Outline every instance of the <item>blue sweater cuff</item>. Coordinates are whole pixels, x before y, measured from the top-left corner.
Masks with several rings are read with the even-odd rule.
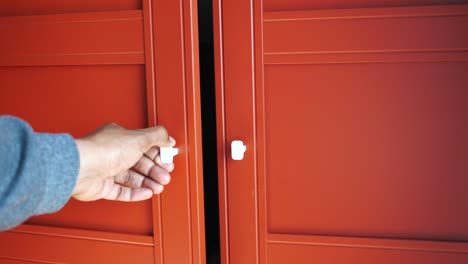
[[[44,177],[44,192],[34,214],[52,213],[61,209],[69,200],[76,183],[77,177],[79,173],[79,153],[74,139],[69,134],[44,134],[38,133],[34,135],[34,143],[36,146],[33,150],[38,152],[37,156],[43,166],[39,166],[38,176],[40,175]]]

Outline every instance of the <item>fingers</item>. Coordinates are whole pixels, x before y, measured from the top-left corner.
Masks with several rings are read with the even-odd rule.
[[[132,169],[137,172],[143,175],[145,175],[149,177],[159,183],[163,185],[165,185],[169,183],[170,182],[170,178],[169,171],[164,168],[160,166],[155,164],[152,160],[145,156],[143,156]],[[168,164],[171,166],[166,166],[170,169],[173,168],[173,164]]]
[[[152,197],[153,193],[150,189],[144,188],[131,188],[119,185],[119,184],[114,183],[111,187],[110,191],[106,193],[106,195],[102,199],[121,201],[129,202],[140,201],[148,199]]]
[[[144,155],[154,162],[157,165],[163,168],[169,172],[172,172],[174,168],[174,164],[173,163],[169,164],[163,164],[159,155],[158,155],[160,151],[159,147],[151,147]]]
[[[114,181],[125,186],[133,188],[145,188],[149,189],[155,194],[159,194],[164,190],[164,186],[158,183],[152,179],[144,176],[132,170],[128,170],[128,171],[121,173],[118,175],[114,177]]]
[[[154,160],[159,153],[160,152],[160,148],[155,146],[154,146],[150,148],[144,155],[148,157],[149,159]]]
[[[142,138],[141,145],[145,153],[147,151],[152,147],[154,146],[165,147],[171,147],[175,145],[175,141],[173,138],[169,137],[167,130],[162,126],[156,126],[148,128],[139,130],[137,131],[142,132],[144,133],[144,134]]]

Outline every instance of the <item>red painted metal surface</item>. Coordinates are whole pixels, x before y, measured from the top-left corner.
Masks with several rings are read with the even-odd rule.
[[[104,201],[85,203],[72,200],[59,213],[31,218],[30,224],[0,235],[0,262],[45,261],[75,263],[103,263],[109,261],[117,263],[142,263],[205,263],[202,170],[198,66],[197,6],[195,1],[189,0],[177,2],[164,0],[118,1],[70,1],[66,3],[44,0],[33,2],[0,3],[0,14],[16,17],[0,17],[0,35],[4,40],[0,47],[0,114],[12,114],[24,118],[38,131],[55,132],[67,132],[77,137],[83,136],[107,122],[116,122],[128,128],[139,128],[157,124],[164,124],[176,139],[181,152],[175,159],[176,167],[171,184],[162,196],[155,196],[152,201],[136,203],[123,203]],[[58,254],[54,248],[65,248]]]
[[[181,154],[175,157],[176,170],[172,173],[171,183],[161,196],[161,212],[159,220],[162,227],[162,235],[156,238],[160,241],[163,263],[205,263],[203,179],[201,148],[201,124],[198,53],[197,2],[190,0],[177,1],[155,0],[152,8],[155,72],[154,70],[156,93],[155,110],[158,122],[165,125],[177,141]]]
[[[215,29],[217,50],[216,54],[217,84],[217,107],[219,180],[220,190],[220,215],[222,245],[221,249],[224,262],[228,259],[233,263],[256,263],[258,258],[257,195],[255,168],[255,152],[256,144],[254,135],[254,111],[252,103],[254,99],[253,87],[254,83],[253,59],[254,47],[250,17],[253,11],[251,1],[213,1],[213,5],[215,20]],[[244,160],[240,162],[229,162],[230,156],[228,147],[232,140],[242,140],[247,147]],[[241,117],[245,122],[238,122]]]
[[[45,0],[36,1],[24,0],[17,0],[15,1],[0,1],[0,16],[20,16],[39,15],[37,14],[46,15],[53,14],[76,13],[99,12],[135,10],[141,10],[143,5],[142,0],[101,0],[97,1],[93,0],[77,0],[67,1]]]
[[[378,1],[368,0],[334,0],[320,1],[298,0],[264,0],[264,11],[285,11],[321,9],[343,9],[358,8],[381,7],[404,6],[446,5],[463,4],[468,2],[465,0],[382,0]]]
[[[450,263],[466,263],[468,259],[468,207],[462,201],[468,199],[463,187],[467,185],[468,113],[467,73],[468,67],[468,39],[464,33],[468,23],[468,5],[409,7],[405,6],[422,4],[416,1],[387,1],[381,4],[406,7],[368,8],[376,5],[362,1],[349,2],[341,7],[360,7],[347,9],[310,10],[314,8],[338,8],[339,1],[325,2],[307,1],[311,6],[298,8],[299,1],[265,1],[263,9],[261,1],[215,1],[216,62],[217,74],[218,139],[221,149],[219,170],[223,263]],[[228,144],[236,138],[247,143],[246,159],[240,161],[230,160]],[[281,9],[272,8],[274,3],[282,4]]]
[[[266,146],[271,150],[266,153],[268,177],[267,187],[268,213],[268,231],[280,233],[298,233],[447,240],[468,240],[468,213],[468,205],[456,203],[465,195],[465,187],[468,183],[465,166],[468,155],[464,135],[468,128],[468,93],[465,88],[468,79],[464,73],[468,64],[456,62],[409,63],[361,64],[357,67],[349,64],[285,66],[266,66],[265,71],[265,85],[269,90],[265,91],[266,131]],[[295,138],[305,152],[297,152],[296,147],[280,139],[288,135],[295,130]],[[285,174],[297,175],[305,180],[285,182]],[[289,125],[278,128],[275,121],[287,119]],[[284,93],[281,88],[289,85],[294,88],[294,93]],[[307,126],[303,122],[301,112],[307,113]],[[296,151],[299,155],[284,157],[284,153],[292,153]],[[283,110],[280,105],[287,105],[289,113]]]
[[[151,236],[129,235],[124,234],[89,231],[26,225],[24,225],[9,232],[2,233],[0,236],[3,241],[8,241],[8,243],[2,243],[2,247],[0,257],[0,263],[9,263],[9,261],[23,261],[26,263],[105,263],[109,262],[116,263],[132,263],[136,262],[149,264],[154,263],[153,246],[153,240]]]
[[[24,67],[0,67],[0,85],[1,89],[0,104],[0,113],[18,116],[26,120],[38,131],[56,132],[67,131],[77,137],[83,136],[103,124],[112,120],[130,128],[140,128],[146,126],[145,103],[144,70],[142,65],[114,65],[110,66],[72,66]],[[33,219],[31,223],[55,225],[63,227],[80,228],[92,228],[96,230],[133,233],[150,235],[153,231],[151,221],[151,202],[131,203],[124,203],[101,201],[86,203],[71,200],[69,204],[57,214],[38,217]],[[104,102],[106,107],[102,107]]]
[[[121,64],[144,64],[144,56],[142,12],[138,10],[132,11],[122,11],[91,13],[79,13],[55,15],[0,17],[0,32],[2,39],[0,46],[0,66],[33,66],[56,65],[89,65],[106,64],[110,65]]]

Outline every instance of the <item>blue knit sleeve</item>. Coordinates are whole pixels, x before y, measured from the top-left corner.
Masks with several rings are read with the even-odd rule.
[[[74,139],[69,134],[53,134],[35,133],[29,125],[20,119],[8,116],[0,116],[0,230],[5,230],[20,224],[32,216],[42,214],[55,212],[62,208],[68,201],[74,188],[79,171],[79,153]]]

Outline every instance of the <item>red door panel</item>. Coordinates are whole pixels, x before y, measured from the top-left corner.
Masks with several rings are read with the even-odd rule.
[[[458,203],[466,197],[468,148],[466,137],[468,130],[468,77],[465,73],[468,66],[467,62],[408,63],[328,64],[298,65],[269,65],[265,67],[265,120],[266,172],[268,176],[266,185],[268,230],[277,233],[385,237],[444,240],[468,240],[468,203]],[[284,139],[293,136],[294,143]],[[289,87],[286,93],[283,87]]]
[[[247,146],[246,158],[237,162],[230,158],[229,147],[223,148],[219,170],[223,253],[224,263],[464,263],[468,260],[468,206],[463,201],[468,199],[464,186],[468,184],[466,162],[468,158],[468,77],[468,39],[465,33],[468,23],[468,5],[421,6],[421,1],[383,1],[377,6],[393,6],[381,8],[365,1],[333,2],[260,1],[215,1],[215,23],[219,31],[217,38],[217,84],[219,144],[228,146],[232,140],[243,140]]]
[[[156,196],[151,200],[137,203],[122,203],[107,201],[85,203],[72,200],[59,213],[31,218],[26,224],[0,235],[0,262],[106,263],[204,263],[203,190],[201,161],[198,59],[194,54],[198,51],[196,1],[137,0],[95,1],[72,1],[62,2],[43,0],[37,1],[19,1],[0,3],[0,107],[0,113],[18,116],[29,122],[35,130],[49,132],[67,132],[76,137],[81,137],[108,122],[116,122],[128,128],[141,128],[156,124],[164,124],[176,139],[181,153],[175,159],[177,169],[172,174],[173,180],[162,195]],[[177,251],[173,250],[173,245],[177,245]]]
[[[364,244],[359,240],[355,240],[349,244],[317,244],[318,239],[314,239],[314,242],[310,244],[278,243],[270,242],[267,248],[267,263],[272,263],[277,264],[291,262],[302,264],[307,264],[313,262],[328,264],[343,263],[380,263],[384,264],[399,263],[405,264],[420,263],[428,263],[432,264],[447,263],[466,263],[467,259],[466,255],[468,252],[464,251],[464,255],[460,255],[460,252],[443,251],[444,249],[438,248],[433,251],[424,246],[414,249],[412,244],[401,248],[395,248],[389,247],[381,240],[376,241],[378,246],[374,247]],[[453,249],[453,244],[448,247]],[[421,241],[417,244],[421,245]]]
[[[146,90],[144,80],[145,73],[143,65],[101,65],[99,66],[65,66],[29,67],[0,67],[0,87],[2,87],[0,110],[1,114],[11,114],[29,121],[35,130],[51,132],[70,131],[75,137],[81,137],[110,120],[114,120],[125,127],[134,128],[144,128],[147,122],[146,111]],[[121,203],[109,201],[99,201],[91,203],[84,203],[73,200],[57,214],[38,217],[31,219],[28,223],[43,224],[74,228],[89,228],[95,230],[151,235],[153,231],[151,216],[151,201],[135,203]],[[17,107],[25,105],[29,107]],[[126,212],[122,215],[122,210]]]

